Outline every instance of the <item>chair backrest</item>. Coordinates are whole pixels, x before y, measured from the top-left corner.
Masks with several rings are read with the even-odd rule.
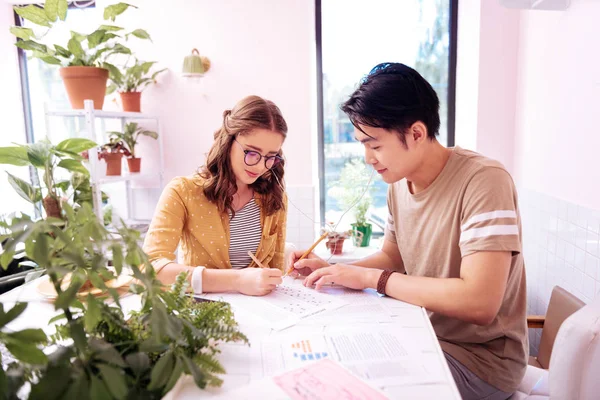
[[[566,319],[585,305],[581,300],[564,289],[559,286],[555,286],[552,292],[542,332],[537,359],[541,366],[545,369],[549,368],[552,353],[556,336],[559,329],[562,324]]]
[[[570,399],[587,400],[598,399],[600,395],[600,297],[593,302],[589,303],[566,319],[561,326],[556,337],[549,370],[549,391],[551,399]]]

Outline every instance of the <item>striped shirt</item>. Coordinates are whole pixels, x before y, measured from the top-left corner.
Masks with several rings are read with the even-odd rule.
[[[248,253],[249,250],[255,255],[260,242],[262,232],[262,228],[260,222],[260,208],[253,197],[242,209],[235,212],[235,216],[231,218],[232,213],[229,213],[230,221],[230,238],[229,255],[232,267],[235,269],[246,268],[252,261]]]

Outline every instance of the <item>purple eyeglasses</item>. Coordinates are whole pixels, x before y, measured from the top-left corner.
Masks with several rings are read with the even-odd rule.
[[[252,150],[246,150],[243,145],[235,139],[233,140],[239,144],[245,154],[244,159],[245,164],[249,166],[253,166],[258,164],[261,160],[264,157],[265,161],[265,166],[267,169],[271,169],[284,160],[280,155],[268,156],[263,156],[259,152]]]

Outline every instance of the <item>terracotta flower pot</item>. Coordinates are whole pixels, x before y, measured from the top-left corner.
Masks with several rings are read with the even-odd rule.
[[[338,238],[334,239],[328,239],[326,243],[326,247],[330,250],[331,254],[335,255],[339,255],[342,254],[344,241],[345,241],[345,238]]]
[[[103,68],[91,67],[73,66],[60,68],[60,74],[63,80],[71,105],[75,109],[84,109],[84,100],[93,100],[95,109],[102,109],[106,92],[106,85],[109,74],[108,70]]]
[[[123,157],[122,153],[109,153],[104,155],[105,160],[107,165],[106,176],[120,176],[122,167],[122,157]]]
[[[141,158],[133,157],[134,158],[129,158],[127,159],[128,167],[130,173],[139,173],[141,169]]]
[[[123,111],[128,112],[141,112],[141,92],[119,92],[121,98]]]

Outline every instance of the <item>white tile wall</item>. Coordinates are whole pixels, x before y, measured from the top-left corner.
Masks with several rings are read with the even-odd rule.
[[[528,300],[528,313],[542,315],[546,313],[552,289],[555,285],[559,285],[575,295],[585,302],[590,302],[600,296],[600,210],[594,210],[571,203],[543,194],[520,188],[519,192],[523,231],[523,251],[527,278]],[[533,355],[537,354],[542,330],[530,330],[530,351]]]
[[[319,216],[317,215],[316,194],[316,189],[312,186],[298,186],[287,186],[286,190],[288,195],[288,213],[286,241],[292,243],[299,249],[305,249],[311,246],[314,242],[316,234],[319,230]]]

